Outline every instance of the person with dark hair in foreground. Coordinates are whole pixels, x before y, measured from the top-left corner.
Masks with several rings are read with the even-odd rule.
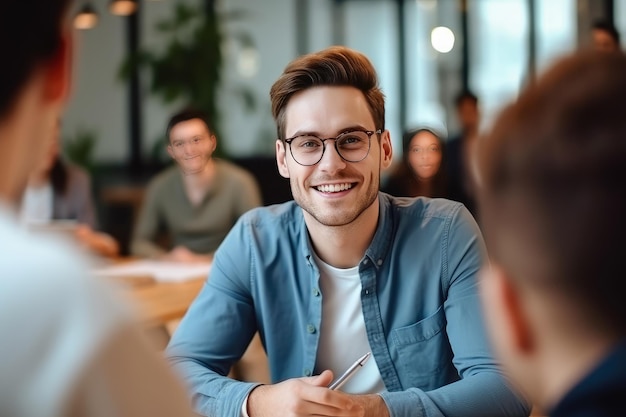
[[[120,306],[109,287],[88,276],[88,266],[81,254],[58,238],[32,236],[18,223],[17,212],[30,172],[40,163],[66,101],[70,78],[72,41],[68,18],[69,0],[3,0],[0,4],[0,48],[6,58],[0,70],[0,240],[2,249],[0,255],[0,413],[2,417],[121,416],[183,416],[191,414],[183,390],[165,363],[143,338],[124,307]]]
[[[498,354],[514,379],[541,411],[553,417],[620,417],[626,415],[626,307],[624,300],[626,282],[623,277],[624,237],[626,233],[626,194],[624,184],[626,176],[626,121],[623,104],[626,100],[626,58],[622,53],[611,54],[586,52],[560,61],[532,85],[500,115],[490,133],[481,140],[478,152],[480,213],[492,264],[482,273],[481,288],[490,332]]]
[[[483,241],[475,221],[461,204],[442,199],[397,199],[379,191],[381,170],[389,166],[392,156],[390,133],[385,128],[384,98],[373,65],[363,54],[345,47],[333,47],[292,60],[269,93],[277,126],[276,155],[279,172],[290,180],[294,201],[250,211],[239,220],[217,251],[207,282],[173,336],[166,354],[188,383],[196,410],[203,415],[225,417],[366,416],[371,417],[452,416],[528,416],[528,406],[511,390],[491,354],[483,326],[476,277],[483,261]],[[245,383],[226,378],[229,368],[240,358],[257,330],[267,353],[273,384]],[[372,357],[340,390],[329,390],[331,382],[369,351]]]

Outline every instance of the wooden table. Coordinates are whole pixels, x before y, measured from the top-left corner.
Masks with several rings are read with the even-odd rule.
[[[137,259],[128,257],[111,260],[94,268],[93,273],[110,282],[116,284],[121,291],[121,295],[135,310],[142,323],[149,327],[155,327],[162,326],[173,320],[181,319],[201,289],[206,279],[210,264],[177,264],[170,262]]]
[[[146,326],[153,327],[164,325],[169,321],[182,318],[204,284],[206,277],[199,278],[178,283],[169,283],[155,282],[127,287],[124,292],[131,302],[136,308],[141,320]]]

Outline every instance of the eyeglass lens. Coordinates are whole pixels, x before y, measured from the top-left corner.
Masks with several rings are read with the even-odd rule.
[[[358,162],[364,159],[369,152],[371,133],[360,131],[353,131],[344,133],[335,138],[322,139],[318,137],[310,135],[296,137],[292,139],[290,144],[292,155],[297,162],[303,165],[313,165],[320,161],[323,155],[325,148],[325,141],[330,140],[334,140],[336,150],[343,159],[349,162]]]

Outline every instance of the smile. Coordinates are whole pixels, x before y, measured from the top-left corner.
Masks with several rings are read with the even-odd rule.
[[[320,185],[315,187],[318,191],[328,193],[332,193],[344,191],[349,189],[353,187],[353,183],[343,183],[341,184],[328,184]]]

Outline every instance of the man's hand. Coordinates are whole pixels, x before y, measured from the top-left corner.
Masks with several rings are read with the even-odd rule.
[[[331,383],[333,376],[332,372],[327,370],[314,377],[292,379],[273,385],[262,385],[254,389],[248,397],[247,412],[250,417],[298,417],[313,416],[344,417],[364,417],[364,410],[355,397],[342,392],[329,390],[327,386]]]
[[[76,228],[74,235],[80,244],[90,250],[100,255],[110,257],[115,257],[119,255],[119,246],[116,240],[108,234],[95,231],[88,225],[84,224],[79,224]]]
[[[375,394],[368,394],[366,395],[356,395],[352,396],[353,400],[362,406],[364,410],[364,417],[390,417],[389,411],[383,399],[379,395]]]

